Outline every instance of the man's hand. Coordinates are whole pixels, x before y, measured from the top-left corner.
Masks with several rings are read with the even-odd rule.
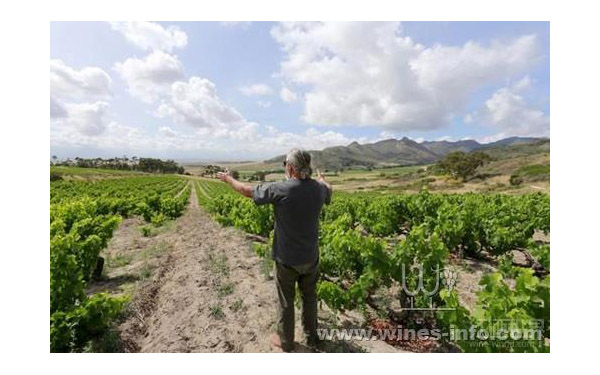
[[[326,186],[330,191],[331,189],[331,185],[327,182],[319,169],[317,169],[317,181],[322,184]]]
[[[326,181],[320,170],[321,169],[317,169],[317,181],[325,183]]]
[[[229,170],[228,169],[223,172],[217,172],[217,178],[227,183],[231,182],[230,181],[231,175]]]
[[[244,196],[250,198],[252,197],[252,186],[241,182],[236,180],[230,173],[229,169],[227,169],[223,172],[217,172],[217,178],[227,183],[232,186],[232,188]]]

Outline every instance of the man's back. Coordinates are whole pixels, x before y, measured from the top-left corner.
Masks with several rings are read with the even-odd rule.
[[[242,195],[253,199],[257,205],[273,204],[275,220],[273,251],[275,277],[279,302],[277,332],[273,343],[285,351],[292,351],[294,347],[294,334],[295,330],[294,305],[296,286],[300,291],[302,298],[302,322],[309,346],[318,343],[317,326],[317,298],[316,287],[318,280],[318,247],[319,217],[323,204],[330,204],[332,189],[317,169],[317,180],[312,180],[311,155],[303,150],[293,149],[287,155],[283,163],[288,180],[283,182],[267,183],[253,187],[236,180],[227,172],[218,172],[217,176],[229,184]]]
[[[310,179],[291,179],[287,181],[263,184],[256,186],[253,191],[253,200],[258,205],[270,203],[274,205],[275,221],[275,229],[273,247],[273,258],[278,262],[290,266],[314,263],[318,260],[318,225],[319,217],[323,204],[329,204],[331,197],[330,190],[324,185],[314,180]]]

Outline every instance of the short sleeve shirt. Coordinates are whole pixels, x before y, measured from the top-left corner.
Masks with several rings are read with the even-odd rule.
[[[260,184],[253,188],[253,200],[257,205],[274,204],[275,227],[272,254],[274,260],[288,266],[293,266],[314,263],[318,260],[318,248],[319,216],[324,204],[329,204],[331,200],[331,190],[321,183],[312,179],[292,179],[285,181]]]

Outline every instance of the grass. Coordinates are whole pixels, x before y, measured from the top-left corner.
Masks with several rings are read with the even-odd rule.
[[[243,303],[242,299],[237,299],[231,304],[230,308],[235,312],[236,312],[242,309],[243,305]]]
[[[227,258],[225,254],[220,254],[210,253],[208,257],[208,261],[210,271],[213,275],[212,283],[216,292],[217,298],[221,299],[234,293],[234,284],[228,280],[229,270],[227,263]],[[217,317],[220,315],[213,311],[211,306],[211,315]]]
[[[229,275],[229,270],[227,264],[227,258],[224,254],[216,255],[212,253],[209,256],[209,266],[212,272],[225,276]]]
[[[335,173],[330,172],[324,173],[328,181],[333,185],[344,185],[345,182],[351,182],[358,183],[389,179],[405,179],[418,178],[424,176],[427,172],[427,165],[419,166],[395,166],[377,167],[370,170],[364,168],[350,169]],[[277,181],[285,178],[284,173],[271,173],[266,176],[266,181]]]
[[[234,284],[230,282],[225,283],[218,286],[217,291],[218,297],[224,297],[233,293],[234,289]]]
[[[175,221],[173,220],[167,220],[162,223],[162,225],[158,226],[154,224],[148,224],[140,225],[138,228],[143,237],[153,237],[159,234],[170,230],[173,228]]]
[[[145,262],[143,266],[140,271],[140,279],[147,279],[153,276],[153,268],[151,267],[149,263]]]
[[[211,316],[216,319],[223,319],[225,316],[225,314],[222,308],[221,304],[217,304],[210,306],[210,316]]]
[[[143,225],[138,228],[143,237],[152,237],[156,235],[157,233],[156,228],[154,228],[154,226],[149,225],[145,224],[147,225]]]
[[[148,247],[141,252],[141,255],[142,259],[146,260],[150,258],[154,258],[159,256],[165,253],[172,246],[166,242],[162,241],[158,243]]]
[[[272,273],[274,266],[274,262],[271,258],[267,257],[263,258],[261,258],[260,267],[261,274],[263,274],[267,279],[271,279],[272,277]]]
[[[108,257],[106,261],[106,263],[107,267],[112,268],[117,268],[125,266],[131,263],[133,259],[133,255],[129,254],[117,254],[114,256]]]
[[[154,244],[149,245],[145,248],[138,251],[128,251],[124,253],[110,254],[105,255],[106,260],[101,279],[105,284],[99,288],[112,294],[126,295],[131,296],[134,292],[138,281],[144,281],[152,278],[160,265],[160,260],[163,255],[171,249],[172,245],[165,241],[161,241]],[[134,242],[131,247],[137,247]]]
[[[254,252],[259,256],[260,260],[260,272],[266,277],[264,278],[270,279],[272,270],[273,270],[274,264],[273,260],[271,258],[271,247],[269,244],[265,244],[257,242],[253,243]]]
[[[550,164],[528,164],[520,167],[514,171],[510,178],[510,182],[513,188],[522,185],[525,181],[529,182],[548,181],[550,177]]]
[[[90,177],[105,177],[118,176],[137,175],[144,174],[146,173],[134,171],[115,170],[111,169],[89,168],[74,167],[66,166],[50,166],[50,173],[55,174],[62,176],[67,176]]]
[[[485,187],[482,190],[482,192],[490,193],[493,192],[497,192],[505,190],[510,187],[503,183],[497,182],[493,184]]]
[[[545,175],[550,174],[550,165],[540,164],[534,164],[530,165],[527,165],[519,168],[515,173],[524,176],[536,177]]]

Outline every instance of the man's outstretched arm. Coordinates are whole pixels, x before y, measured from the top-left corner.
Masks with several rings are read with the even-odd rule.
[[[217,177],[223,181],[229,184],[235,190],[245,197],[252,198],[253,194],[252,190],[253,190],[252,186],[241,182],[232,177],[229,171],[224,172],[217,172]]]

